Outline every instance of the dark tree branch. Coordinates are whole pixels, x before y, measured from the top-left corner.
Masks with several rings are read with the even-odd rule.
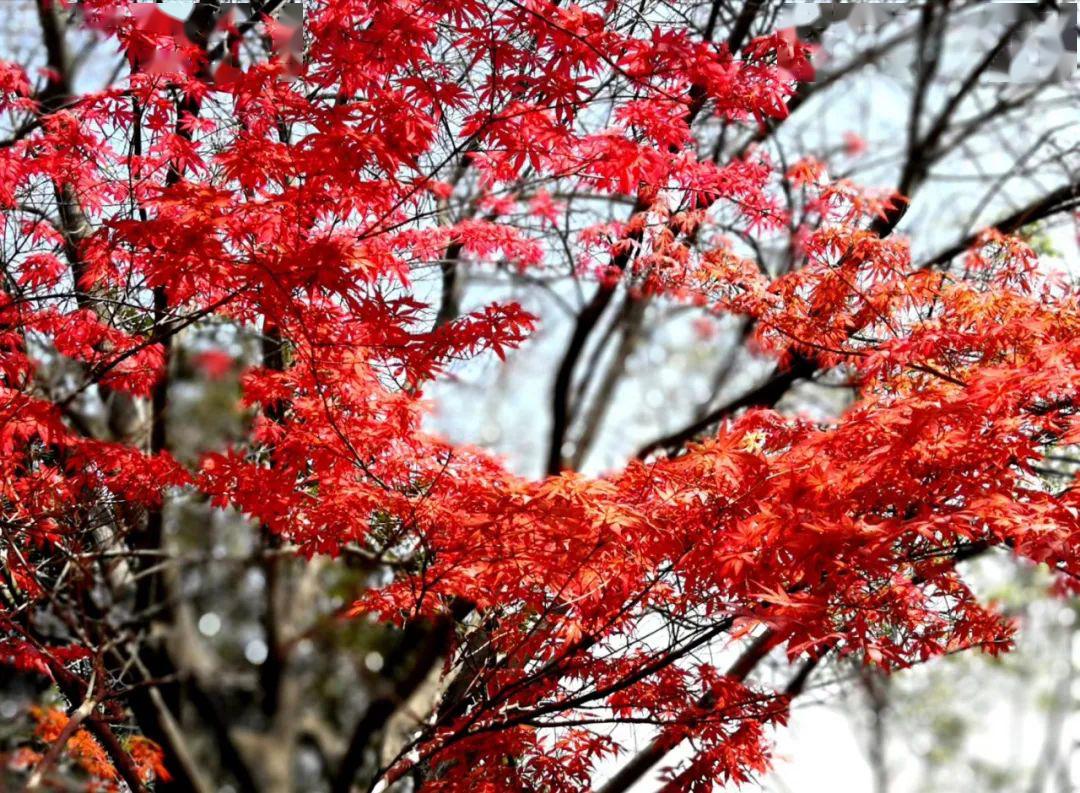
[[[1080,209],[1080,181],[1060,187],[1020,209],[1000,219],[989,226],[1007,234],[1015,232],[1027,225],[1043,220],[1060,213]],[[921,263],[919,269],[931,269],[947,265],[952,259],[968,250],[978,238],[980,231],[967,236]]]
[[[407,624],[393,652],[386,660],[386,666],[396,678],[390,684],[390,690],[372,701],[353,729],[347,748],[331,785],[331,793],[349,793],[377,736],[394,713],[419,687],[445,654],[453,634],[455,614],[443,616],[431,623],[415,619]]]
[[[636,457],[641,460],[661,449],[671,454],[686,443],[741,409],[752,407],[774,407],[797,380],[808,378],[816,371],[816,367],[812,361],[800,357],[786,370],[775,372],[764,382],[737,399],[711,411],[701,418],[680,430],[646,444],[637,452]]]
[[[624,793],[640,780],[650,769],[658,763],[674,748],[671,741],[662,736],[651,741],[647,747],[639,752],[610,779],[598,789],[596,793]],[[725,676],[730,679],[743,681],[775,644],[775,634],[770,630],[766,630],[750,643],[728,670]],[[715,696],[710,692],[699,698],[696,704],[699,709],[710,710],[716,706]]]

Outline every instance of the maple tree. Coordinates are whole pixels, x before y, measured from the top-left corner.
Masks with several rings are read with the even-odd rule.
[[[1080,442],[1080,294],[1016,232],[1080,204],[1075,180],[933,258],[919,261],[895,230],[935,157],[955,141],[949,121],[991,61],[981,62],[916,137],[897,185],[882,192],[833,175],[823,156],[779,162],[762,143],[815,87],[815,48],[788,30],[770,31],[767,3],[706,4],[700,30],[617,1],[579,6],[539,0],[318,0],[305,6],[302,53],[270,0],[245,19],[214,0],[200,0],[182,22],[150,4],[36,2],[45,65],[0,64],[0,106],[11,132],[0,149],[4,281],[0,299],[0,463],[3,505],[0,663],[56,686],[65,704],[32,711],[32,736],[7,764],[35,785],[64,766],[95,788],[210,790],[181,726],[187,707],[199,712],[219,762],[242,790],[279,789],[262,783],[191,648],[166,638],[189,617],[168,522],[186,502],[244,513],[269,577],[331,564],[364,574],[341,579],[347,596],[319,622],[395,626],[365,708],[333,756],[332,790],[412,784],[426,790],[625,790],[663,761],[665,790],[703,790],[765,771],[771,736],[821,660],[836,655],[892,670],[965,649],[1006,651],[1015,625],[972,591],[958,564],[993,548],[1052,568],[1069,591],[1079,570],[1080,494],[1038,477],[1045,456]],[[580,375],[608,314],[639,312],[650,300],[744,320],[744,337],[777,368],[762,384],[663,438],[608,475],[585,475],[567,444],[583,417]],[[586,294],[552,378],[546,476],[525,478],[479,447],[451,443],[427,428],[425,392],[465,358],[506,356],[526,344],[541,320],[507,295],[466,311],[459,295],[464,264],[529,280],[559,274],[549,247],[564,244]],[[185,457],[172,437],[180,377],[240,381],[244,426]],[[300,729],[275,720],[294,651],[315,629],[277,623],[278,594],[266,602],[267,657],[258,662],[264,714],[275,731]],[[857,399],[827,421],[774,410],[796,380],[839,376]],[[121,67],[102,89],[76,89],[68,35],[118,45]],[[733,157],[699,148],[697,130],[712,124],[748,134]],[[761,266],[746,241],[784,239],[791,261],[779,272]],[[949,9],[927,4],[920,21],[923,63]],[[794,666],[786,683],[754,678],[764,659],[781,654]],[[616,724],[648,729],[648,746],[631,753],[610,734]],[[630,207],[610,216],[570,206],[578,194]],[[439,693],[414,715],[411,702],[433,676]],[[389,724],[404,712],[412,720],[389,751]],[[435,269],[440,285],[431,297],[416,282]],[[710,647],[732,656],[729,663],[704,660]]]

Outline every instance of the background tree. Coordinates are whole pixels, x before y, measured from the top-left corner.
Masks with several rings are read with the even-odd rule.
[[[493,789],[627,789],[662,767],[670,789],[702,789],[766,772],[772,732],[824,662],[881,700],[878,673],[976,647],[996,654],[1010,645],[1014,624],[970,589],[967,561],[994,553],[1045,565],[1062,591],[1076,575],[1077,301],[1058,226],[1078,209],[1074,83],[1016,56],[1063,26],[1051,9],[930,2],[875,21],[842,9],[787,9],[767,3],[311,2],[296,33],[297,7],[272,0],[239,9],[204,0],[174,18],[152,4],[35,2],[12,13],[3,68],[4,286],[0,333],[3,595],[1,658],[19,673],[6,690],[15,725],[5,737],[9,782],[35,788],[95,779],[139,790]]]

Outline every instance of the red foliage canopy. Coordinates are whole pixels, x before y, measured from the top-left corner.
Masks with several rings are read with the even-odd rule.
[[[5,583],[18,596],[0,612],[5,659],[72,686],[70,664],[88,650],[49,647],[29,628],[24,615],[50,594],[40,577],[101,539],[84,528],[89,513],[147,511],[149,529],[171,488],[188,488],[249,514],[308,557],[353,549],[393,570],[392,580],[352,606],[352,614],[433,627],[452,614],[484,628],[487,655],[384,774],[389,781],[424,767],[431,790],[580,790],[590,786],[598,759],[621,751],[607,735],[612,722],[653,724],[660,750],[692,737],[696,752],[670,772],[671,790],[707,789],[714,780],[743,779],[767,766],[767,734],[806,677],[777,692],[746,681],[755,659],[782,645],[793,661],[839,652],[896,668],[971,646],[998,653],[1009,645],[1011,625],[968,590],[955,563],[991,545],[1050,566],[1067,578],[1077,573],[1078,491],[1050,492],[1034,473],[1048,447],[1080,441],[1075,401],[1080,378],[1078,293],[1047,277],[1024,242],[992,231],[980,238],[961,274],[914,268],[905,242],[874,227],[903,201],[829,179],[823,165],[806,160],[783,172],[760,151],[721,165],[695,152],[689,127],[704,114],[762,122],[783,117],[797,81],[811,78],[810,51],[788,31],[728,46],[702,42],[682,28],[612,28],[600,14],[551,2],[320,0],[307,9],[305,62],[282,53],[251,62],[239,57],[240,28],[227,16],[202,31],[108,0],[82,3],[85,25],[113,36],[128,53],[132,74],[123,84],[76,96],[7,62],[0,69],[0,110],[33,119],[0,152],[7,273],[0,296],[0,461]],[[440,321],[409,284],[418,268],[462,254],[529,272],[545,270],[544,228],[561,221],[556,185],[630,199],[635,209],[624,222],[595,219],[573,234],[581,274],[604,290],[625,282],[641,293],[753,318],[758,345],[784,365],[838,370],[858,386],[858,402],[827,424],[756,409],[725,422],[715,436],[596,479],[570,471],[532,482],[479,450],[454,446],[422,430],[423,388],[458,358],[509,351],[527,340],[536,320],[515,303],[502,303]],[[174,336],[195,323],[224,323],[259,330],[279,351],[243,374],[244,399],[260,411],[248,439],[185,469],[152,431],[148,446],[94,438],[71,420],[69,407],[90,392],[132,394],[161,407]],[[771,235],[787,223],[777,195],[782,178],[802,188],[812,220],[798,237],[800,267],[773,279],[708,227],[716,212],[737,212],[748,234]],[[460,151],[481,189],[481,214],[452,222],[460,179],[444,167]],[[697,648],[756,638],[734,669],[684,662]],[[44,386],[34,373],[53,354],[79,362],[76,379]],[[26,198],[55,190],[70,216],[54,219],[20,211]],[[447,670],[469,670],[474,649],[449,636]],[[450,60],[471,65],[468,83],[451,80]],[[286,38],[265,20],[254,32]],[[76,745],[96,762],[89,736]]]

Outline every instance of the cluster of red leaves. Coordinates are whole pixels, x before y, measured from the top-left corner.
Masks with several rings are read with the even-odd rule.
[[[967,647],[1006,648],[1013,626],[975,598],[951,564],[956,549],[994,544],[1076,576],[1078,492],[1051,493],[1033,473],[1046,445],[1078,441],[1074,401],[1080,381],[1078,295],[1039,278],[1030,250],[1002,234],[983,237],[967,264],[974,278],[913,271],[906,245],[865,230],[895,199],[829,180],[822,167],[805,161],[783,176],[759,153],[723,166],[696,157],[690,146],[695,97],[727,119],[781,118],[796,81],[811,76],[807,48],[786,32],[755,40],[738,55],[669,27],[627,34],[590,11],[546,2],[320,0],[308,10],[308,59],[295,81],[281,58],[230,68],[226,79],[199,78],[199,53],[159,11],[127,14],[123,4],[94,0],[86,12],[121,42],[135,70],[125,85],[82,96],[0,152],[0,203],[11,213],[42,184],[77,197],[88,226],[77,240],[34,218],[4,229],[18,244],[13,280],[0,295],[0,491],[6,520],[5,571],[24,597],[41,598],[33,566],[93,542],[84,521],[107,510],[158,506],[169,487],[188,486],[245,512],[311,556],[357,546],[395,571],[394,580],[354,607],[396,622],[439,615],[464,601],[481,617],[493,663],[414,748],[413,757],[443,769],[433,789],[584,790],[599,759],[617,751],[598,712],[655,726],[670,744],[692,736],[700,750],[670,777],[674,789],[695,789],[718,779],[744,780],[767,762],[766,728],[785,719],[785,697],[679,661],[728,632],[739,639],[767,626],[792,659],[834,648],[894,668]],[[856,406],[830,425],[752,411],[676,458],[637,463],[598,480],[570,472],[541,481],[524,481],[478,450],[453,446],[422,431],[421,388],[455,359],[518,346],[536,321],[517,304],[492,305],[431,328],[431,311],[410,291],[410,274],[455,250],[472,261],[544,269],[542,231],[561,220],[550,191],[521,189],[520,183],[557,184],[606,196],[633,194],[639,209],[627,222],[590,223],[573,234],[582,272],[642,291],[754,317],[762,349],[848,372],[862,389]],[[241,378],[247,403],[264,408],[244,446],[208,456],[190,473],[167,455],[82,437],[63,409],[91,385],[145,396],[166,371],[163,336],[205,318],[277,333],[288,351],[285,367],[251,367]],[[728,210],[751,232],[769,234],[785,225],[775,191],[782,177],[802,188],[815,223],[796,240],[806,265],[773,280],[721,239],[691,247],[684,239],[708,228],[715,206]],[[431,222],[462,196],[438,169],[449,148],[469,151],[487,217]],[[76,360],[87,387],[44,396],[31,377],[45,356]],[[0,111],[36,110],[29,81],[15,65],[0,67]],[[79,731],[67,752],[93,776],[115,778],[95,741]],[[602,125],[587,111],[609,74],[629,89]],[[135,762],[162,777],[156,749],[133,741]],[[16,636],[2,646],[11,663],[37,669]],[[468,87],[453,80],[448,51],[474,70]],[[177,108],[178,93],[215,110],[198,118]],[[672,638],[658,647],[647,639],[658,619],[672,625]],[[42,739],[63,729],[63,714],[45,713]]]
[[[106,752],[92,735],[85,728],[68,729],[69,718],[62,709],[54,707],[43,708],[34,706],[29,714],[35,723],[34,738],[47,748],[59,741],[64,741],[60,752],[88,778],[85,790],[105,793],[122,790],[120,778]],[[164,766],[162,749],[144,736],[131,736],[126,746],[141,780],[150,783],[156,780],[169,781],[171,777]],[[39,766],[45,758],[45,752],[26,746],[18,749],[7,761],[12,770],[28,771]]]

